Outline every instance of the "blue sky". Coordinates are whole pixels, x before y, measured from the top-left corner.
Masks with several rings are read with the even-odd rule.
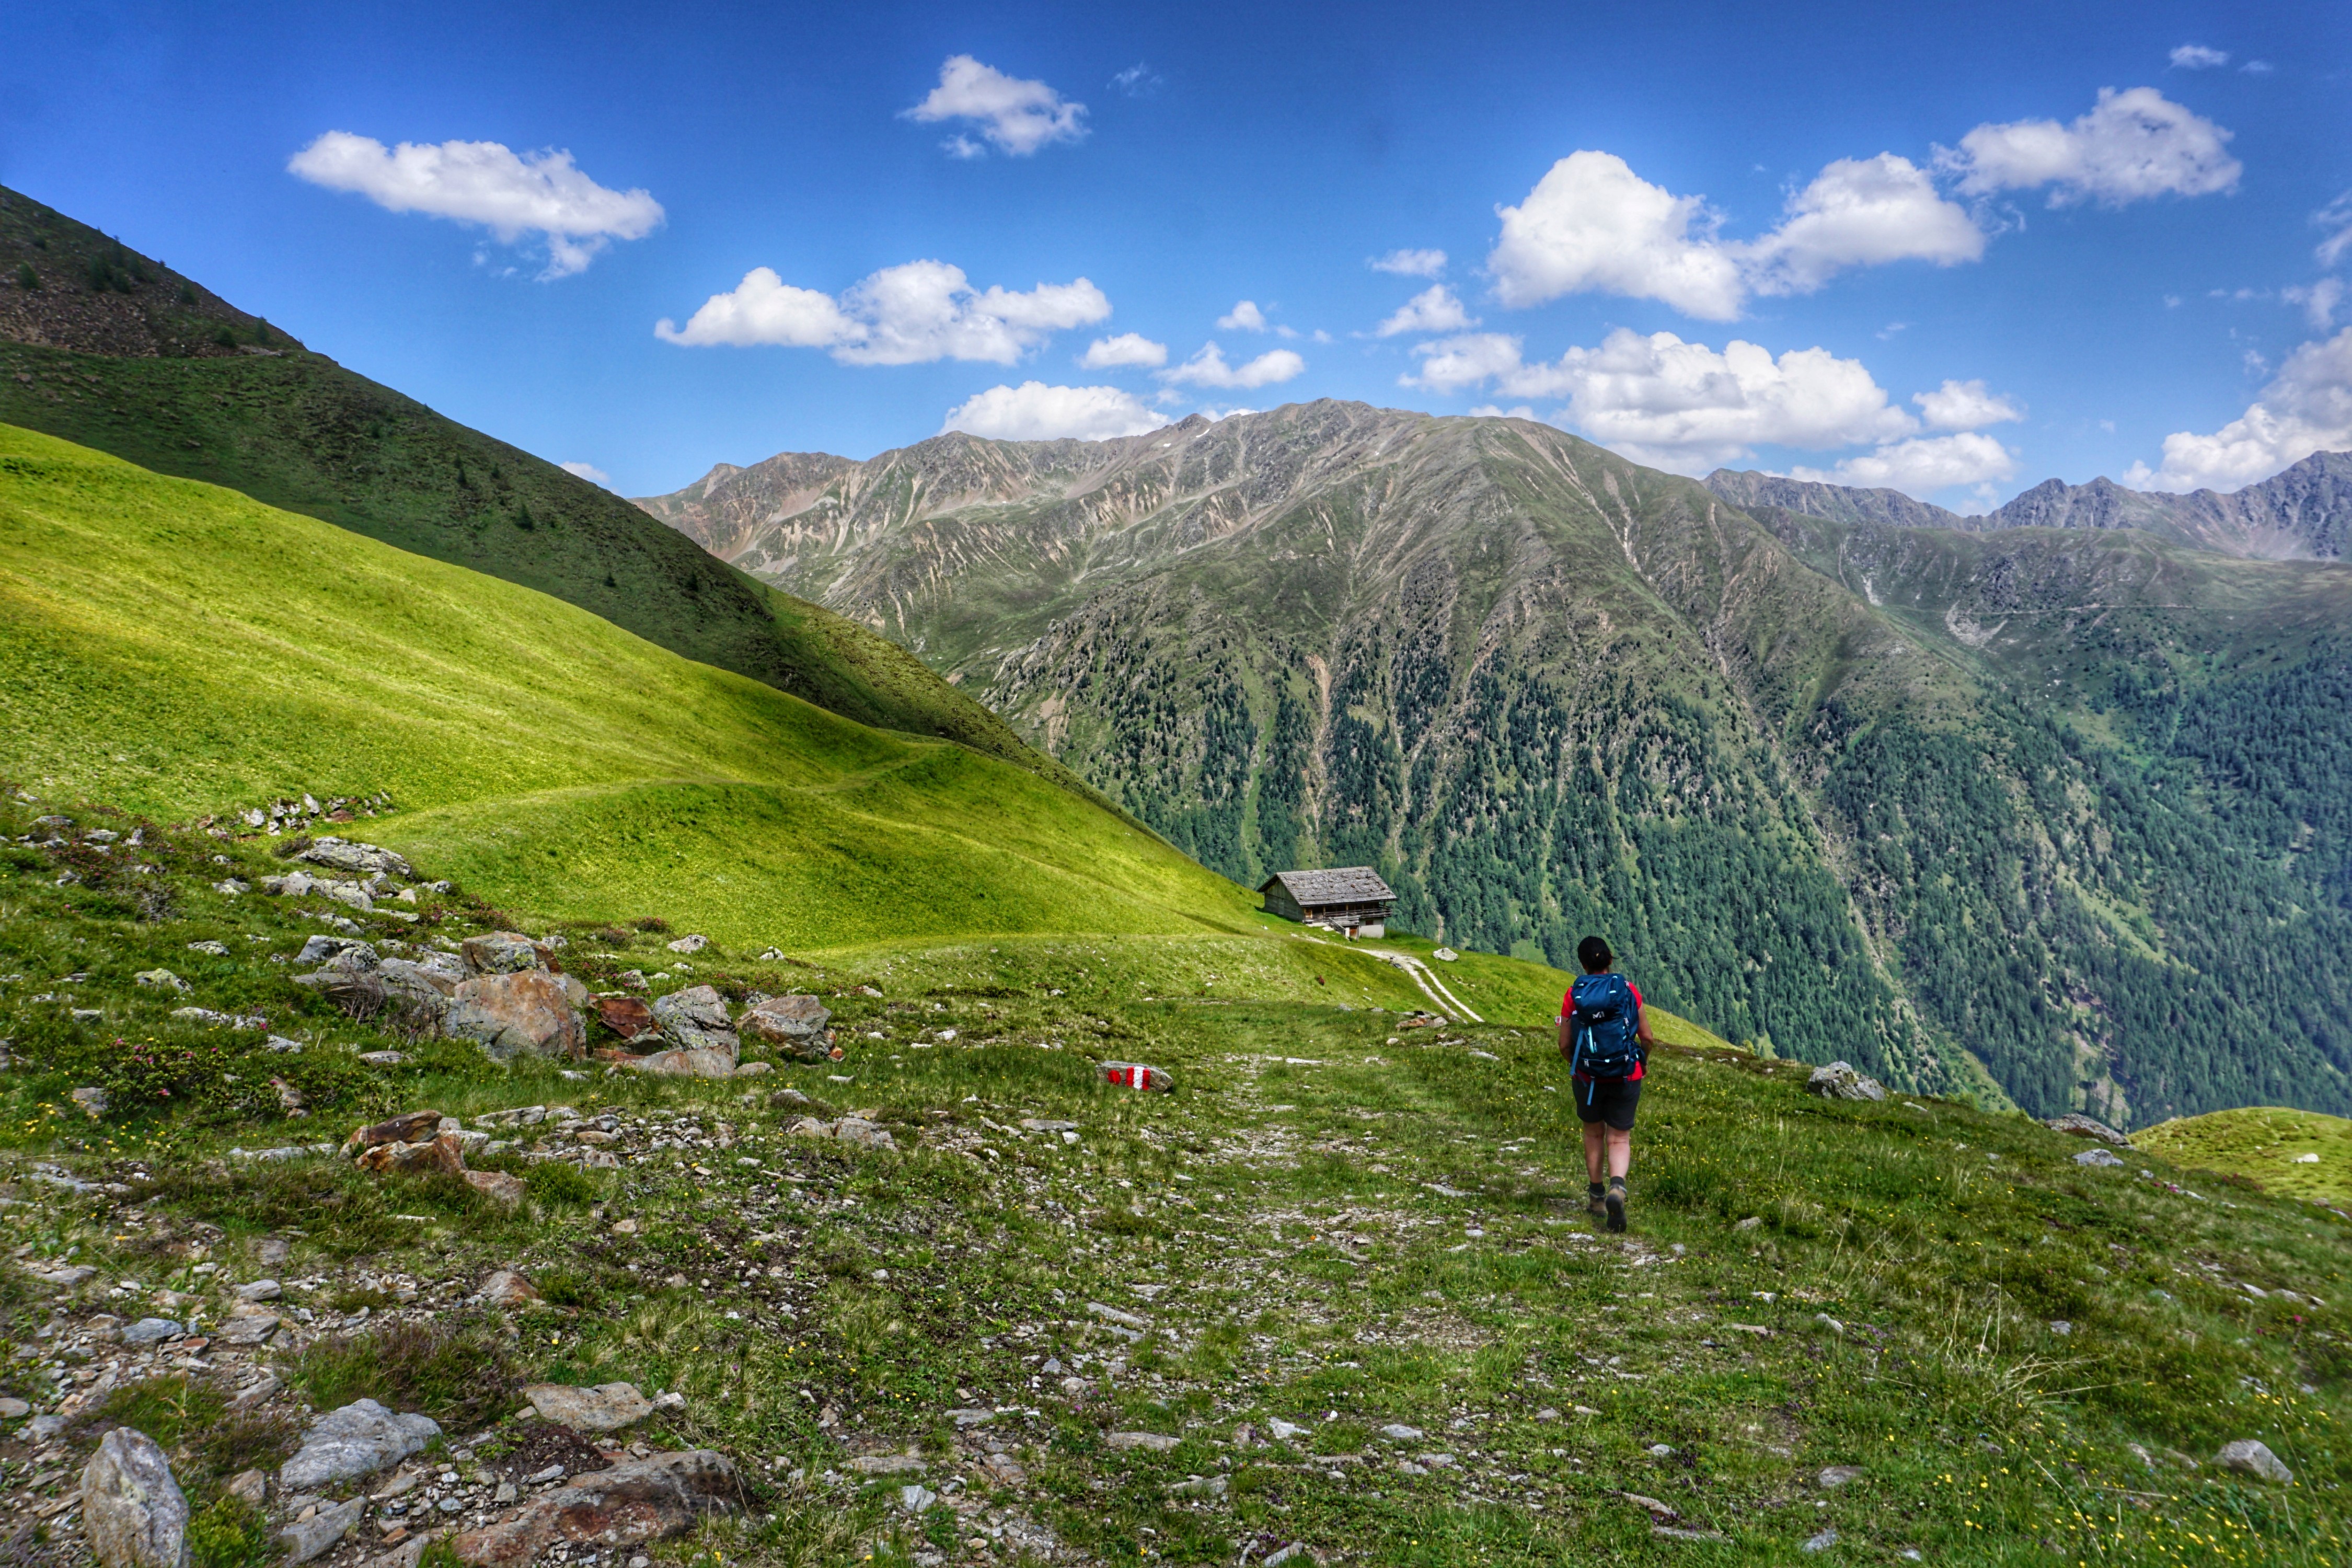
[[[0,68],[0,179],[166,260],[354,368],[551,459],[591,465],[626,494],[675,489],[710,466],[795,448],[865,456],[958,426],[1002,435],[1111,434],[1187,415],[1333,395],[1444,413],[1519,409],[1682,472],[1726,463],[1896,485],[1968,510],[2050,476],[2231,489],[2352,435],[2352,7],[2337,5],[2067,6],[1283,5],[1068,5],[793,7],[58,5],[14,16]]]

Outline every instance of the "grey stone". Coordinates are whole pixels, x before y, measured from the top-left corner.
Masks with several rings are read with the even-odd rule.
[[[908,1513],[919,1514],[926,1511],[939,1500],[938,1494],[919,1484],[910,1484],[900,1488],[899,1502],[902,1509]]]
[[[473,1041],[493,1060],[505,1061],[519,1056],[577,1056],[584,1044],[584,1024],[562,978],[541,970],[493,973],[459,984],[441,1022],[448,1037]]]
[[[159,988],[185,992],[192,988],[189,983],[167,969],[159,968],[133,974],[134,982],[141,986]]]
[[[1421,1428],[1403,1424],[1391,1424],[1379,1428],[1379,1435],[1391,1442],[1412,1442],[1421,1440],[1424,1435]]]
[[[1840,1537],[1838,1530],[1834,1526],[1826,1528],[1801,1543],[1801,1550],[1810,1553],[1816,1553],[1826,1550],[1836,1543]]]
[[[175,1321],[154,1317],[142,1319],[122,1330],[122,1342],[129,1344],[154,1343],[163,1340],[184,1336],[186,1331],[184,1325]]]
[[[1268,1422],[1268,1433],[1278,1441],[1290,1442],[1311,1435],[1310,1429],[1276,1417]]]
[[[698,984],[661,997],[653,1002],[651,1010],[667,1041],[682,1050],[723,1052],[732,1058],[740,1053],[740,1040],[730,1021],[725,1001],[714,987]]]
[[[689,934],[672,941],[666,944],[668,950],[682,954],[688,954],[699,952],[709,946],[709,938],[699,934]]]
[[[290,1523],[279,1531],[277,1538],[286,1552],[285,1563],[290,1566],[309,1562],[332,1548],[359,1523],[365,1507],[363,1500],[354,1499],[344,1502],[321,1506],[310,1519]]]
[[[2128,1146],[2130,1139],[2117,1130],[2083,1113],[2069,1113],[2046,1121],[2044,1124],[2054,1131],[2073,1135],[2094,1138],[2111,1145]]]
[[[891,1150],[896,1148],[893,1134],[877,1124],[860,1118],[851,1116],[842,1118],[835,1126],[833,1135],[837,1141],[873,1150]]]
[[[614,1431],[637,1423],[653,1413],[656,1405],[626,1382],[588,1387],[547,1384],[527,1385],[521,1392],[541,1418],[576,1432],[588,1433]]]
[[[461,945],[464,964],[468,973],[475,976],[530,972],[548,967],[542,949],[525,934],[510,931],[494,931],[465,939]]]
[[[0,1398],[0,1420],[16,1420],[29,1415],[31,1407],[26,1401],[10,1396]]]
[[[2226,1445],[2217,1455],[2217,1462],[2227,1469],[2261,1479],[2284,1484],[2293,1484],[2294,1475],[2263,1443],[2253,1439],[2241,1439]]]
[[[1864,1473],[1861,1468],[1851,1466],[1831,1466],[1821,1470],[1817,1477],[1817,1483],[1822,1489],[1835,1489],[1861,1478]]]
[[[241,1300],[258,1302],[279,1300],[283,1295],[283,1289],[279,1282],[271,1279],[261,1279],[237,1287],[235,1292]]]
[[[1116,1450],[1141,1450],[1154,1452],[1165,1452],[1177,1447],[1181,1441],[1179,1437],[1137,1431],[1113,1431],[1107,1438],[1108,1446]]]
[[[375,969],[379,962],[375,949],[368,942],[345,937],[320,934],[309,937],[293,962],[304,965],[325,964],[341,961],[340,967],[366,970]]]
[[[867,1475],[920,1474],[927,1469],[926,1460],[913,1455],[867,1455],[850,1459],[846,1468],[854,1473]]]
[[[97,1270],[90,1266],[76,1265],[51,1270],[32,1270],[32,1277],[45,1283],[62,1288],[74,1288],[95,1277]]]
[[[249,1346],[264,1344],[275,1334],[284,1321],[278,1314],[257,1309],[247,1309],[248,1315],[233,1316],[221,1326],[218,1337],[225,1342],[234,1345]]]
[[[2074,1160],[2076,1164],[2092,1167],[2120,1167],[2126,1163],[2111,1150],[2105,1148],[2094,1148],[2074,1154]]]
[[[395,852],[371,845],[326,837],[316,840],[294,858],[299,860],[352,875],[383,873],[407,879],[415,878],[410,863]]]
[[[425,1447],[442,1429],[422,1414],[396,1414],[372,1399],[362,1399],[319,1418],[304,1434],[299,1450],[280,1468],[280,1485],[288,1489],[310,1489],[371,1475]]]
[[[68,1098],[93,1121],[105,1117],[110,1108],[110,1097],[104,1089],[94,1087],[83,1087],[73,1089]]]
[[[125,1426],[109,1431],[84,1468],[80,1487],[84,1526],[92,1552],[103,1568],[184,1568],[188,1556],[185,1535],[189,1510],[162,1447],[147,1436]]]
[[[1846,1062],[1837,1061],[1814,1069],[1807,1082],[1807,1091],[1817,1096],[1857,1101],[1884,1101],[1886,1098],[1885,1088]]]

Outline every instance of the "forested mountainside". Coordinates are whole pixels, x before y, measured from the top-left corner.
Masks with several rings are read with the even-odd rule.
[[[2352,452],[2318,452],[2264,480],[2225,494],[2204,489],[2186,494],[2133,491],[2102,477],[2079,487],[2052,478],[1988,513],[1965,517],[1891,489],[1848,487],[1748,471],[1717,469],[1704,482],[1717,494],[1743,507],[1771,506],[1837,521],[1979,530],[2043,527],[2085,530],[2138,529],[2197,548],[2263,559],[2341,559],[2352,539]]]
[[[1566,959],[1585,930],[1607,931],[1658,999],[1725,1032],[1819,1060],[1841,1056],[1924,1088],[1989,1080],[2037,1113],[2082,1105],[2128,1123],[2256,1100],[2352,1109],[2352,986],[2335,970],[2352,933],[2343,813],[2352,763],[2345,721],[2352,566],[2218,557],[2137,532],[1877,531],[1729,503],[1699,484],[1643,468],[1543,425],[1504,419],[1444,419],[1325,401],[1105,443],[996,443],[952,434],[864,462],[792,453],[640,503],[730,561],[897,637],[1204,863],[1246,882],[1283,866],[1372,862],[1399,888],[1402,923],[1465,943]]]
[[[737,573],[605,489],[352,373],[154,259],[20,194],[0,187],[0,420],[94,447],[164,474],[209,481],[412,552],[553,595],[681,655],[758,679],[863,723],[949,738],[1075,785],[1074,778],[1020,742],[995,716],[866,628]]]

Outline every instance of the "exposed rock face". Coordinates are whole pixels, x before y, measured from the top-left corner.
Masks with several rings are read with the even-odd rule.
[[[656,1405],[626,1382],[588,1387],[547,1384],[528,1385],[520,1392],[542,1418],[576,1432],[595,1433],[618,1430],[639,1422],[653,1413]]]
[[[486,1305],[502,1308],[513,1308],[539,1299],[539,1293],[520,1271],[501,1268],[486,1276],[478,1289]]]
[[[632,1043],[658,1033],[658,1026],[652,1011],[643,1000],[635,997],[615,994],[593,998],[593,1007],[601,1023],[624,1041]]]
[[[1881,1085],[1847,1063],[1841,1061],[1815,1068],[1808,1079],[1807,1091],[1822,1097],[1860,1101],[1885,1101],[1887,1094]]]
[[[468,973],[477,975],[516,973],[548,967],[548,952],[525,934],[509,931],[495,931],[467,938],[460,945]]]
[[[2108,1143],[2121,1146],[2129,1144],[2129,1139],[2123,1133],[2083,1113],[2069,1113],[2047,1121],[2044,1124],[2055,1131],[2073,1135],[2094,1138]]]
[[[724,1052],[731,1058],[738,1053],[740,1043],[723,997],[710,985],[695,985],[664,996],[654,1002],[651,1010],[666,1039],[683,1050]]]
[[[457,985],[442,1025],[447,1035],[477,1043],[492,1060],[506,1061],[518,1055],[577,1056],[584,1046],[584,1030],[565,978],[535,969],[488,973]]]
[[[418,1174],[443,1173],[463,1176],[467,1173],[458,1136],[446,1132],[418,1142],[385,1142],[367,1148],[360,1153],[357,1163],[362,1169],[380,1173]]]
[[[362,1399],[321,1416],[305,1432],[299,1450],[280,1468],[280,1486],[289,1492],[312,1491],[377,1472],[418,1451],[441,1432],[437,1424],[421,1414],[396,1414],[372,1399]]]
[[[414,1142],[425,1140],[436,1132],[444,1117],[439,1110],[419,1109],[355,1131],[345,1142],[345,1152],[352,1154],[383,1144]]]
[[[632,1070],[660,1076],[711,1078],[716,1079],[734,1077],[740,1066],[736,1051],[730,1049],[669,1049],[637,1058],[617,1057],[614,1064]]]
[[[740,1486],[731,1462],[713,1450],[689,1450],[662,1455],[575,1477],[487,1528],[458,1534],[451,1543],[459,1560],[480,1568],[505,1568],[528,1563],[544,1548],[560,1542],[584,1543],[609,1550],[636,1545],[684,1532],[703,1514],[730,1510],[740,1504]]]
[[[277,1539],[286,1552],[285,1563],[291,1568],[321,1555],[332,1548],[357,1525],[364,1513],[365,1500],[355,1498],[341,1503],[323,1506],[309,1519],[290,1522],[278,1531]]]
[[[92,1552],[103,1568],[184,1568],[188,1556],[185,1535],[189,1510],[163,1450],[151,1437],[125,1426],[108,1431],[82,1473],[81,1493],[84,1525]]]
[[[746,1011],[737,1022],[742,1033],[788,1050],[805,1060],[824,1059],[832,1054],[833,1037],[827,1026],[832,1015],[816,996],[798,994],[762,1000]]]
[[[468,1170],[460,1173],[467,1184],[493,1200],[510,1208],[519,1207],[528,1197],[528,1185],[521,1178],[507,1173]]]
[[[384,874],[413,880],[415,876],[409,863],[397,853],[372,845],[348,841],[333,837],[321,837],[296,855],[297,859],[355,876]]]

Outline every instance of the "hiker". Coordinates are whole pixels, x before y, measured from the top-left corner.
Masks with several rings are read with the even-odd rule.
[[[1588,1213],[1605,1218],[1608,1230],[1621,1233],[1625,1227],[1626,1178],[1630,1167],[1631,1138],[1649,1047],[1654,1045],[1637,986],[1612,971],[1614,955],[1603,938],[1589,935],[1580,942],[1576,954],[1584,972],[1563,998],[1559,1027],[1559,1049],[1570,1066],[1572,1090],[1582,1132],[1588,1175]]]

